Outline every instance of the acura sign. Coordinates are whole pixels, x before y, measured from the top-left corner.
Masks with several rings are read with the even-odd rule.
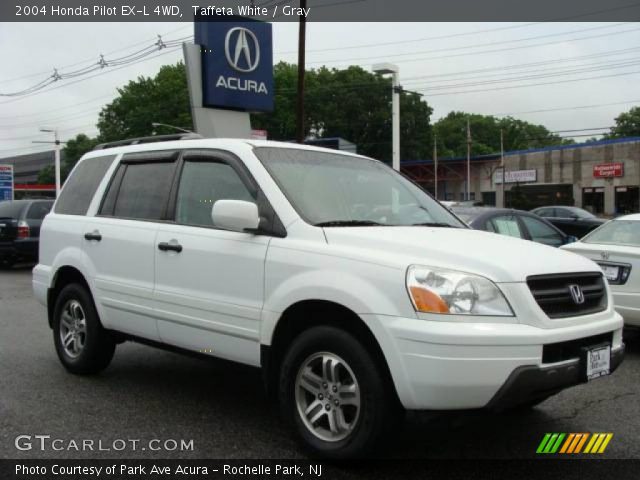
[[[231,109],[245,111],[273,111],[273,75],[272,24],[237,17],[232,21],[203,21],[202,17],[195,22],[195,43],[201,46],[203,106],[207,107]]]

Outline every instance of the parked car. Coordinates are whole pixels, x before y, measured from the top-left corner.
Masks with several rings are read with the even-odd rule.
[[[593,260],[600,265],[611,287],[616,310],[623,316],[626,325],[640,326],[640,214],[633,214],[620,217],[610,221],[586,236],[574,244],[563,247],[568,250],[582,255]]]
[[[532,213],[519,210],[484,207],[478,208],[463,208],[453,207],[452,211],[474,229],[488,231],[518,238],[529,240],[551,246],[558,247],[576,241],[577,238],[564,233],[548,221]]]
[[[53,204],[53,200],[18,200],[0,202],[0,266],[8,267],[19,261],[36,261],[38,257],[38,247],[41,223],[44,218],[49,212]]]
[[[548,206],[546,207],[540,207],[532,210],[533,213],[549,221],[561,230],[566,234],[580,238],[601,225],[607,221],[604,219],[598,218],[591,213],[581,208],[569,206]]]
[[[257,140],[199,139],[156,142],[136,138],[136,145],[108,144],[83,156],[74,168],[43,227],[39,263],[33,270],[34,296],[46,305],[56,351],[65,369],[74,374],[95,374],[108,366],[119,342],[130,340],[222,358],[262,368],[266,386],[278,397],[283,415],[306,447],[319,456],[338,458],[364,455],[399,422],[401,410],[501,409],[534,404],[566,388],[613,372],[623,359],[622,318],[614,311],[601,269],[589,259],[534,243],[470,229],[419,187],[379,161],[362,156],[315,147]],[[590,293],[584,302],[571,295],[584,289]]]

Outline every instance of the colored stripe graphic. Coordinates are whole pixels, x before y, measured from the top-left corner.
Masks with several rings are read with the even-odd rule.
[[[589,454],[602,454],[606,449],[613,436],[613,433],[571,433],[567,434],[563,433],[546,433],[537,448],[536,453],[541,454],[553,454],[557,453],[564,454],[578,454],[582,453]]]

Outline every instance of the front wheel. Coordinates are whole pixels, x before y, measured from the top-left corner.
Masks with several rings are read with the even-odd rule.
[[[304,446],[317,456],[336,459],[358,457],[368,454],[399,421],[401,411],[393,394],[393,387],[371,353],[349,333],[334,327],[318,326],[304,332],[294,340],[284,359],[280,373],[279,396],[283,414],[296,431]]]
[[[102,327],[90,293],[82,286],[78,284],[70,284],[65,286],[57,297],[55,304],[53,322],[53,334],[56,351],[61,362],[68,371],[77,374],[92,374],[100,372],[109,365],[114,354],[115,348],[115,342],[111,334]]]

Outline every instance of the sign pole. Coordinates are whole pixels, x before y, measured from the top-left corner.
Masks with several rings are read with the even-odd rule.
[[[438,198],[438,165],[437,144],[437,135],[434,131],[434,149],[433,153],[434,161],[434,167],[435,177],[434,182],[435,186],[434,190],[436,201]]]
[[[504,152],[503,131],[501,128],[500,133],[501,158],[502,178],[502,183],[501,187],[502,191],[502,207],[506,209],[505,186],[505,171]]]
[[[297,100],[296,111],[296,139],[297,143],[304,143],[305,136],[304,121],[304,92],[305,70],[305,56],[306,18],[304,15],[299,15],[298,64]],[[300,0],[300,7],[305,10],[307,4],[306,0]]]
[[[57,127],[54,131],[55,153],[55,180],[56,194],[56,198],[58,198],[60,193],[61,187],[61,176],[60,153],[60,142],[58,134],[58,130]]]

